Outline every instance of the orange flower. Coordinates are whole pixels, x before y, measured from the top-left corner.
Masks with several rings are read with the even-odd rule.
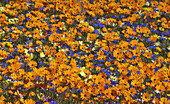
[[[37,66],[37,63],[35,61],[31,61],[28,63],[29,67],[33,68]]]
[[[91,54],[87,57],[91,60],[95,59],[94,58],[94,55],[92,54]]]
[[[158,62],[162,62],[160,61],[164,62],[164,57],[160,56],[158,58]]]
[[[88,33],[87,35],[87,39],[92,40],[90,41],[94,41],[96,38],[96,34],[92,34]]]
[[[130,92],[131,96],[135,95],[137,93],[135,88],[130,88]]]
[[[146,93],[144,93],[142,97],[145,102],[149,102],[151,99],[150,94]]]
[[[75,94],[72,94],[73,99],[74,98],[78,98],[79,97]]]
[[[37,40],[36,43],[38,45],[42,45],[43,43],[41,41]]]
[[[142,33],[142,28],[138,26],[136,29],[136,30],[138,33]]]
[[[30,99],[26,99],[24,102],[24,104],[36,104],[36,102],[34,100]]]
[[[147,58],[151,58],[152,54],[152,52],[148,52],[150,51],[146,52],[142,55]]]
[[[164,11],[166,7],[166,4],[163,2],[159,2],[159,3],[158,7],[159,11]]]
[[[80,50],[85,51],[86,50],[86,46],[84,45],[80,45]]]
[[[125,13],[126,15],[130,14],[130,13],[129,9],[124,9],[123,13],[124,11],[124,15]]]
[[[106,27],[103,27],[102,30],[102,32],[106,33],[108,31]]]
[[[135,49],[133,50],[132,51],[134,56],[140,56],[141,55],[141,51],[139,49]]]
[[[122,21],[118,21],[119,26],[122,27]]]
[[[133,47],[138,45],[139,44],[135,41],[137,40],[131,40],[130,42],[130,46]]]
[[[168,15],[170,12],[170,5],[165,8],[165,11]]]
[[[108,61],[106,61],[105,64],[105,66],[109,67],[110,65],[111,67],[111,63]]]
[[[102,16],[104,13],[102,9],[99,9],[98,12],[98,14]]]
[[[158,103],[163,104],[169,104],[170,102],[166,97],[162,97],[161,99],[160,97],[160,102]]]
[[[60,93],[64,92],[69,88],[66,86],[64,87],[60,86],[57,88],[57,92]]]
[[[81,99],[86,100],[88,100],[90,98],[90,94],[86,91],[85,91],[81,92],[80,96],[81,94]]]
[[[57,27],[64,27],[64,23],[62,22],[58,22],[57,25]]]
[[[121,41],[119,44],[121,48],[121,49],[126,50],[128,50],[129,46],[128,48],[129,43],[125,41]]]
[[[159,47],[156,47],[156,49],[160,52],[163,50]]]
[[[17,45],[17,48],[19,53],[23,53],[24,51],[24,46],[22,45]]]
[[[151,6],[153,7],[157,7],[158,6],[158,2],[156,1],[151,1]]]
[[[29,94],[29,96],[34,96],[35,94],[35,92],[31,91]]]
[[[67,19],[66,22],[68,24],[73,24],[74,20],[70,19]]]
[[[101,48],[105,51],[109,51],[109,47],[107,46],[105,46]]]
[[[92,72],[87,69],[84,69],[83,71],[87,76],[88,77],[91,73]]]
[[[111,33],[107,33],[104,35],[104,39],[107,41],[113,41],[113,37],[114,38],[112,34]]]
[[[101,71],[101,67],[97,66],[96,69],[96,71]]]
[[[33,82],[29,81],[28,83],[24,85],[24,88],[29,89],[34,87],[35,85]]]
[[[93,69],[94,67],[93,63],[89,62],[90,63],[86,63],[86,68],[89,68]]]
[[[169,51],[167,55],[168,57],[169,59],[170,57],[170,53]]]
[[[32,28],[33,24],[29,21],[27,22],[26,23],[26,27],[28,28]]]

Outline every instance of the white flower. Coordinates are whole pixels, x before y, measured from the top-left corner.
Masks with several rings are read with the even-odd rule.
[[[82,23],[84,22],[84,19],[83,19],[79,22]]]
[[[83,42],[81,41],[78,42],[80,43],[78,44],[83,45]]]
[[[86,77],[86,75],[83,70],[82,72],[81,70],[80,74],[81,76]]]
[[[150,5],[149,2],[146,2],[145,5],[148,6]]]
[[[170,50],[170,45],[166,48],[169,50]]]
[[[24,98],[22,94],[20,93],[19,92],[20,98]]]
[[[0,11],[3,11],[4,9],[4,7],[0,7]]]
[[[160,93],[160,91],[156,90],[155,91],[156,93]]]

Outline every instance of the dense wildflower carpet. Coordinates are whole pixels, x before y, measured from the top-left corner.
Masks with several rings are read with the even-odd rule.
[[[74,0],[16,0],[7,2],[7,0],[1,0],[0,7],[0,92],[0,104],[98,104],[102,103],[107,104],[142,104],[169,104],[170,102],[170,1],[168,0],[158,1],[136,0],[120,0],[119,2],[114,0],[94,0],[92,3],[87,0],[78,1]]]

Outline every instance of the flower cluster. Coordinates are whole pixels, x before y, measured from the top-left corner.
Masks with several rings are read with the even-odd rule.
[[[160,2],[147,0],[121,0],[118,2],[114,0],[95,0],[92,2],[85,0],[80,1],[74,0],[16,0],[7,2],[6,0],[2,2],[0,8],[0,94],[0,103],[15,104],[21,103],[28,104],[62,104],[66,103],[70,104],[78,103],[85,104],[111,103],[122,104],[129,103],[170,104],[170,43],[170,4],[169,0],[164,0]]]

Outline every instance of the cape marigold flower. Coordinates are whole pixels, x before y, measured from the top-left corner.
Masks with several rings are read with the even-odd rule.
[[[109,51],[109,47],[107,46],[105,46],[101,48],[105,51]]]
[[[94,41],[96,38],[96,34],[92,34],[88,33],[87,35],[87,39],[92,40],[90,41]]]
[[[37,40],[36,43],[38,45],[42,45],[43,43],[41,41]]]
[[[153,7],[157,7],[158,5],[158,1],[151,1],[151,6]]]
[[[94,59],[94,55],[92,54],[91,54],[88,56],[90,60],[93,60]]]
[[[31,91],[29,94],[29,96],[34,96],[35,94],[35,92]]]
[[[122,21],[118,21],[119,26],[122,27]]]
[[[151,99],[150,94],[146,93],[144,93],[142,97],[145,102],[149,102]]]
[[[124,9],[123,13],[127,15],[131,13],[130,12],[128,9]]]
[[[74,98],[78,98],[79,97],[75,94],[72,94],[73,99]]]
[[[33,82],[29,81],[28,83],[24,85],[24,88],[28,89],[33,88],[35,84]]]
[[[24,102],[24,104],[36,104],[36,102],[34,100],[30,99],[26,99]]]
[[[67,24],[71,24],[75,21],[71,19],[67,19],[66,22]]]
[[[158,58],[158,62],[162,62],[160,61],[164,62],[164,57],[160,56]]]
[[[107,41],[113,41],[114,38],[111,33],[107,33],[104,35],[104,39]]]
[[[168,57],[169,59],[170,57],[170,53],[169,51],[167,55]]]
[[[88,100],[90,98],[90,94],[86,91],[85,91],[81,92],[80,96],[81,94],[81,99],[86,100]]]
[[[86,68],[92,68],[90,69],[94,68],[94,67],[93,63],[89,62],[90,63],[86,63]]]
[[[26,27],[28,28],[32,28],[33,24],[29,21],[27,22],[26,23]]]
[[[147,58],[151,58],[152,54],[152,52],[148,52],[150,51],[146,52],[142,55]]]
[[[156,47],[156,49],[160,52],[163,50],[159,47]]]
[[[104,13],[102,9],[99,9],[98,12],[98,14],[102,16]]]
[[[143,29],[142,28],[138,26],[136,29],[136,30],[138,33],[142,33],[143,31],[142,32]]]
[[[137,40],[131,40],[130,42],[130,46],[133,47],[138,45],[139,44],[135,41]]]
[[[139,49],[135,49],[133,50],[132,51],[134,56],[140,56],[141,55],[141,51]]]
[[[17,48],[19,53],[23,53],[24,51],[24,46],[22,45],[17,45]]]
[[[96,71],[101,71],[101,67],[97,66],[96,69]]]
[[[166,97],[162,97],[159,103],[162,104],[169,104],[170,102]]]
[[[31,61],[28,63],[29,67],[33,68],[37,66],[37,63],[35,61]]]
[[[121,48],[121,49],[126,50],[129,48],[129,46],[128,48],[129,43],[125,41],[121,41],[119,44]]]
[[[107,67],[111,66],[111,63],[108,61],[106,61],[105,64]]]
[[[62,22],[58,22],[57,25],[57,27],[64,27],[64,23]]]
[[[161,12],[165,10],[166,4],[163,2],[159,2],[158,8],[160,12],[161,10]]]
[[[169,14],[170,12],[170,6],[168,6],[165,8],[165,12]]]
[[[106,33],[108,31],[106,27],[103,27],[102,30],[102,32]]]

